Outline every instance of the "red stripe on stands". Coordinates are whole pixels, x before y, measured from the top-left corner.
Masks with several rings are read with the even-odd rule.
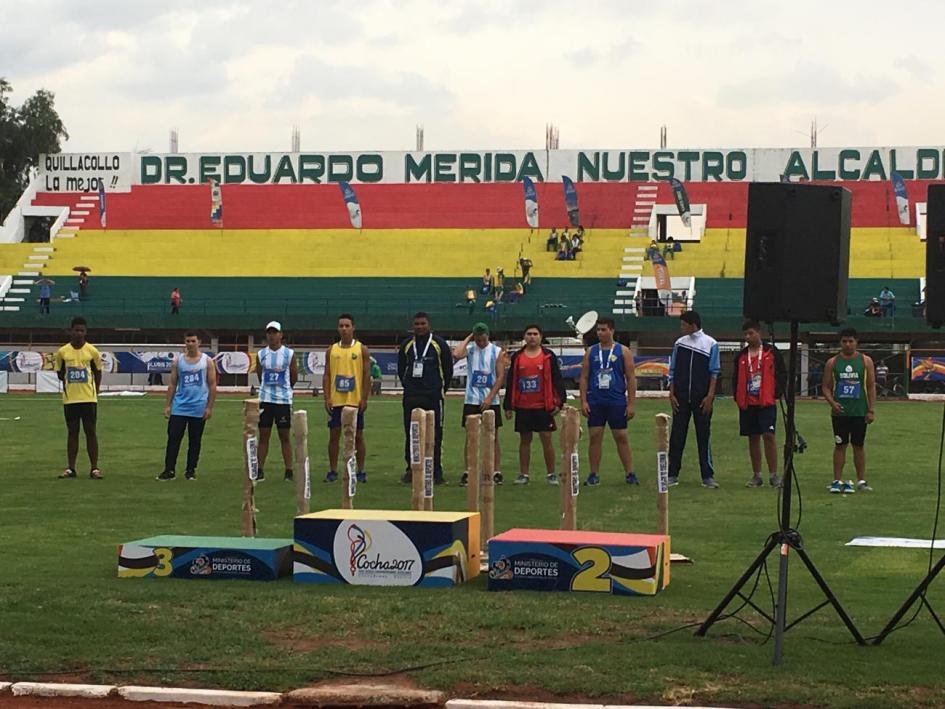
[[[526,228],[523,189],[520,183],[496,184],[466,184],[354,185],[362,208],[363,228],[381,229],[442,228]],[[321,185],[223,185],[224,227],[235,229],[321,229],[350,227],[348,215],[337,184]],[[160,186],[135,186],[131,192],[108,194],[108,227],[112,229],[211,229],[209,187],[198,185],[164,185]],[[659,205],[674,204],[668,184],[660,182],[656,193],[650,191],[638,196],[639,183],[576,183],[582,224],[588,228],[630,228],[637,196],[652,200],[654,193]],[[748,183],[686,183],[691,204],[706,204],[708,228],[744,228],[746,223]],[[890,182],[834,182],[853,192],[852,227],[894,227],[899,225],[893,192]],[[541,229],[568,225],[561,183],[538,183],[537,187]],[[38,193],[33,205],[73,205],[80,195],[72,193]],[[910,219],[914,221],[914,202],[925,201],[928,181],[907,181],[910,198]],[[98,229],[97,203],[91,202],[93,208],[84,225]]]

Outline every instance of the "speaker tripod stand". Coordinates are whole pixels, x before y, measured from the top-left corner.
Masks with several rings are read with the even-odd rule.
[[[736,596],[774,625],[774,648],[773,665],[780,665],[783,658],[784,633],[829,604],[833,608],[857,644],[864,645],[865,640],[805,550],[803,540],[799,532],[790,526],[794,470],[793,463],[796,433],[795,424],[795,400],[798,365],[798,321],[791,321],[788,385],[786,395],[784,466],[781,496],[781,509],[778,529],[769,536],[764,547],[696,632],[696,636],[705,636],[712,625],[722,618],[723,613]],[[788,568],[789,554],[793,549],[825,598],[822,602],[791,621],[787,621]],[[779,562],[777,598],[773,616],[753,602],[750,596],[743,593],[743,589],[766,562],[770,554],[777,549],[779,553]]]

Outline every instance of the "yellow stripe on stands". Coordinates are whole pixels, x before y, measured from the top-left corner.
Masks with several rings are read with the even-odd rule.
[[[93,276],[187,276],[412,277],[477,277],[487,268],[502,267],[511,281],[520,254],[533,260],[533,274],[539,278],[576,278],[615,277],[619,271],[625,246],[645,246],[644,239],[629,239],[626,230],[588,230],[585,250],[575,261],[555,262],[553,253],[545,252],[546,229],[532,233],[522,229],[460,229],[361,230],[340,230],[83,230],[78,238],[57,243],[57,254],[49,268],[49,274],[68,274],[76,263],[90,266]]]
[[[912,228],[880,228],[856,228],[851,230],[850,261],[849,278],[910,278],[925,275],[925,247]],[[740,278],[744,276],[744,256],[746,233],[744,229],[707,229],[701,243],[684,243],[682,252],[676,254],[674,259],[667,261],[671,276],[692,276],[710,278]],[[818,258],[817,251],[812,251],[807,256],[812,259]]]

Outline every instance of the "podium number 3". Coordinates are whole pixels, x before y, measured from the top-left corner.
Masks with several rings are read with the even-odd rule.
[[[608,575],[611,565],[611,557],[606,550],[596,547],[583,547],[572,552],[572,556],[581,567],[577,573],[572,577],[571,586],[571,591],[583,591],[612,593],[612,581]]]
[[[158,563],[154,570],[154,575],[161,577],[170,575],[173,569],[172,563],[173,554],[171,550],[167,548],[154,548],[154,555],[158,558]]]

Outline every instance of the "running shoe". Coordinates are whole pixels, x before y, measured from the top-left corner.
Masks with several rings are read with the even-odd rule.
[[[600,480],[599,475],[595,473],[590,473],[584,483],[585,486],[596,486],[600,484]]]
[[[520,485],[527,485],[529,482],[529,476],[525,474],[519,474],[513,484]]]
[[[326,473],[324,480],[325,483],[335,483],[338,479],[338,473],[334,471],[330,471]]]
[[[156,480],[162,481],[166,481],[175,479],[176,475],[175,471],[168,471],[164,470],[160,475],[156,476]]]
[[[636,473],[631,472],[626,474],[625,479],[625,483],[631,485],[640,485],[640,482],[635,474]]]
[[[756,475],[751,478],[747,483],[746,481],[745,487],[752,488],[762,487],[764,483],[760,475]]]

